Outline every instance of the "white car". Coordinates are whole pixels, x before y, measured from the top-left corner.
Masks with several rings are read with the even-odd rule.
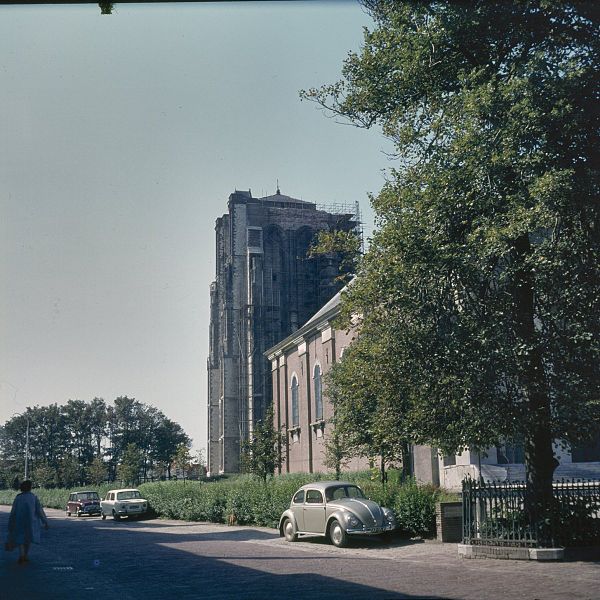
[[[148,509],[148,502],[142,496],[138,489],[131,488],[111,490],[106,494],[106,498],[100,502],[102,519],[106,519],[107,516],[112,516],[114,520],[119,520],[123,517],[133,517],[142,515],[146,513]]]

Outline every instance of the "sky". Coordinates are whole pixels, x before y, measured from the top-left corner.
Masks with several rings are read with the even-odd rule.
[[[361,49],[362,28],[372,23],[358,2],[255,2],[116,4],[112,15],[101,15],[98,5],[0,6],[0,424],[33,405],[64,404],[70,399],[131,397],[153,406],[183,427],[197,450],[206,447],[209,287],[215,272],[214,221],[226,211],[228,197],[235,189],[250,190],[255,197],[275,193],[278,180],[283,194],[322,204],[360,202],[367,237],[374,223],[367,196],[380,190],[389,164],[381,134],[338,123],[311,103],[299,99],[299,90],[338,81],[347,51]]]

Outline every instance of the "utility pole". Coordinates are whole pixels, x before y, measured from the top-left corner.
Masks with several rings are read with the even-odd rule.
[[[28,466],[29,444],[29,430],[30,422],[28,416],[27,418],[26,438],[25,453],[25,458],[24,479],[27,480],[28,478]]]

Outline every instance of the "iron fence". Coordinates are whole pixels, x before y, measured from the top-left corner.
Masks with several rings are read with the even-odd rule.
[[[463,481],[463,542],[467,544],[482,545],[529,547],[591,545],[600,543],[600,480],[562,480],[553,482],[553,504],[550,513],[538,522],[530,522],[526,508],[527,487],[525,482],[484,482],[468,478]]]

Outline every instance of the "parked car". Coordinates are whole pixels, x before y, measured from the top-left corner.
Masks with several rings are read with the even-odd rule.
[[[107,516],[112,516],[114,520],[119,520],[123,517],[134,517],[142,515],[146,513],[148,509],[148,502],[142,496],[138,489],[131,488],[117,489],[108,491],[105,499],[100,502],[102,519],[106,519]]]
[[[80,491],[70,493],[69,496],[66,507],[66,515],[69,516],[74,513],[78,518],[84,515],[100,515],[101,511],[100,506],[100,499],[99,494],[95,491]]]
[[[384,535],[394,530],[396,526],[394,515],[389,508],[380,507],[377,503],[366,498],[362,490],[356,485],[348,482],[332,481],[323,481],[304,485],[294,494],[289,508],[282,514],[279,525],[280,534],[289,542],[296,541],[300,535],[325,535],[336,547],[342,547],[347,544],[350,536],[363,535]]]

